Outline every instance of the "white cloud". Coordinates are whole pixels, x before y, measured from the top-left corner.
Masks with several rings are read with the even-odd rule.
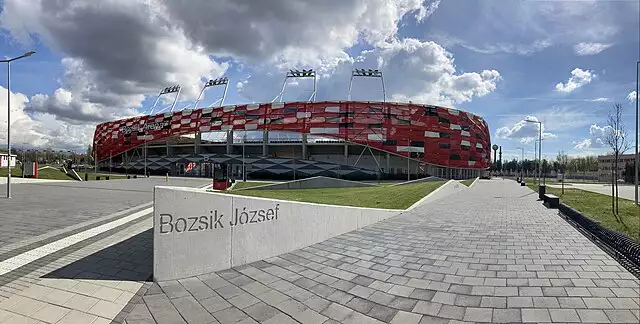
[[[600,149],[605,147],[604,139],[607,134],[612,131],[612,127],[608,126],[599,126],[596,124],[592,124],[589,129],[589,138],[586,138],[580,141],[574,142],[574,148],[583,150],[590,149]]]
[[[613,44],[601,43],[594,43],[582,42],[575,45],[574,46],[574,50],[577,55],[583,56],[590,55],[594,55],[599,53],[613,46]]]
[[[559,82],[555,87],[556,91],[565,93],[569,93],[589,83],[598,76],[593,71],[589,70],[583,70],[579,68],[575,68],[575,69],[571,71],[571,76],[566,83]]]
[[[590,101],[597,102],[608,102],[609,100],[609,98],[601,97],[599,98],[595,98]]]
[[[453,55],[436,43],[428,41],[424,42],[414,39],[403,39],[380,44],[375,49],[366,51],[356,58],[345,56],[316,68],[321,76],[318,82],[318,100],[329,100],[346,99],[349,81],[352,68],[377,68],[383,72],[386,86],[387,100],[394,101],[411,101],[451,106],[470,101],[476,97],[481,97],[495,91],[501,78],[500,73],[495,70],[484,70],[476,72],[459,73],[454,63]],[[237,87],[242,95],[250,100],[259,101],[271,100],[279,92],[284,71],[271,68],[266,68],[252,73],[251,77],[241,81],[241,86]],[[380,79],[354,79],[352,91],[352,100],[382,100]],[[287,88],[284,100],[306,100],[310,93],[311,86],[301,82],[296,89]],[[325,73],[319,71],[331,71]]]
[[[54,115],[43,113],[30,114],[25,111],[25,107],[29,104],[29,100],[24,94],[11,92],[11,131],[12,147],[39,147],[51,149],[71,149],[83,151],[91,141],[94,129],[93,125],[74,125],[57,120]],[[6,143],[7,139],[7,115],[6,109],[0,109],[0,143]],[[0,86],[0,107],[6,107],[7,101],[7,89]],[[55,100],[64,100],[64,94],[62,94]]]
[[[540,124],[531,122],[527,122],[527,120],[534,121],[538,121],[537,116],[526,116],[525,118],[519,121],[510,127],[502,127],[497,129],[495,134],[497,138],[510,139],[518,139],[522,143],[528,144],[539,138],[539,127],[541,127],[542,135],[542,139],[552,139],[558,137],[555,134],[545,131],[545,123]]]
[[[636,97],[636,91],[631,91],[626,97],[627,100],[631,103],[635,103]]]

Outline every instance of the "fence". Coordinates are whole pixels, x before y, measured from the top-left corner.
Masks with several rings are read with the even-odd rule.
[[[597,240],[608,246],[621,264],[637,277],[640,278],[640,244],[639,244],[624,234],[606,228],[599,223],[585,216],[578,211],[560,202],[559,210],[564,216],[569,218],[579,225],[590,234],[592,240]]]

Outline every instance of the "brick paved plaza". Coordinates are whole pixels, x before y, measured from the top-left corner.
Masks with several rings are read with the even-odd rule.
[[[545,209],[531,190],[508,180],[479,181],[466,192],[427,204],[359,231],[351,232],[303,249],[240,267],[187,279],[155,283],[148,282],[152,269],[152,225],[150,214],[107,231],[0,276],[0,323],[251,323],[433,323],[492,322],[497,323],[544,322],[636,323],[640,321],[640,282],[614,260],[562,219],[555,210]],[[0,251],[0,267],[12,254],[6,248]],[[27,244],[37,245],[37,237]],[[140,205],[131,211],[148,207]]]

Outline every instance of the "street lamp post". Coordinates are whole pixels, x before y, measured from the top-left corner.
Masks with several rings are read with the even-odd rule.
[[[525,180],[523,179],[524,173],[524,148],[518,147],[516,147],[516,149],[520,149],[522,151],[521,166],[521,182]]]
[[[540,121],[530,120],[529,121],[528,119],[524,121],[528,122],[537,123],[539,127],[538,126],[539,132],[539,136],[538,155],[538,166],[537,170],[538,178],[538,185],[540,182],[540,177],[541,157],[541,152],[542,136],[541,138],[542,130],[542,124]]]
[[[635,198],[635,203],[637,206],[639,201],[638,184],[638,164],[639,156],[638,152],[639,148],[638,140],[639,134],[639,106],[638,102],[640,89],[639,85],[640,81],[640,61],[638,61],[636,65],[636,82],[635,101],[636,105],[635,118],[635,147],[634,176]]]
[[[8,162],[7,189],[6,197],[7,199],[11,198],[11,153],[10,130],[10,123],[11,125],[10,116],[10,98],[11,94],[10,87],[10,62],[18,60],[32,55],[36,52],[30,51],[20,56],[4,60],[0,60],[0,63],[7,63],[7,112],[8,110],[7,119],[7,126],[8,124],[7,133],[7,140]]]
[[[246,130],[243,135],[242,150],[242,176],[243,182],[246,182],[245,159],[245,150],[246,134]]]

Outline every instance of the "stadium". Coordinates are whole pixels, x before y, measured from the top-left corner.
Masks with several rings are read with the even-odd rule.
[[[292,70],[287,73],[280,94],[270,103],[231,105],[224,105],[228,84],[228,78],[209,80],[190,109],[174,110],[180,94],[180,86],[167,87],[161,91],[148,115],[107,122],[97,125],[93,142],[93,152],[97,168],[107,171],[178,176],[211,177],[221,170],[231,179],[295,179],[316,176],[326,176],[352,180],[413,179],[429,176],[456,179],[464,179],[479,176],[490,166],[490,134],[487,123],[482,117],[455,109],[425,104],[386,102],[383,74],[377,70],[356,69],[352,72],[348,101],[315,101],[316,75],[313,70]],[[383,102],[351,101],[351,87],[354,77],[380,77],[384,98]],[[313,92],[308,101],[281,102],[289,78],[313,78]],[[198,109],[198,103],[206,89],[224,85],[224,94],[214,105]],[[162,96],[174,96],[172,107],[153,112]]]

